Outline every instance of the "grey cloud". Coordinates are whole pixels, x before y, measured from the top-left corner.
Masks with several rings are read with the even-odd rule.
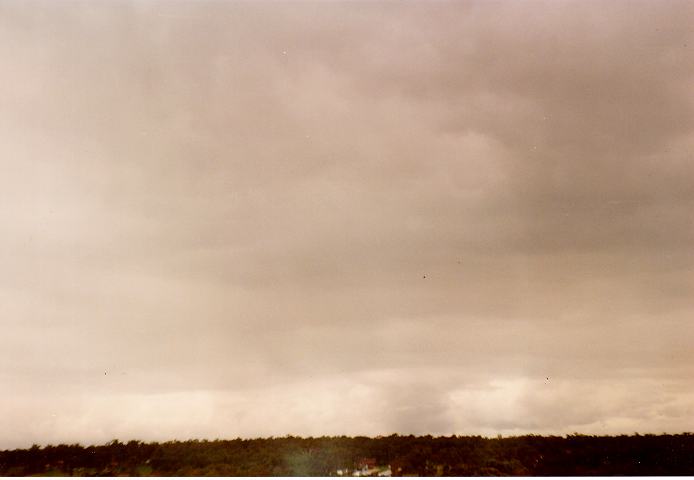
[[[0,104],[0,230],[1,386],[18,394],[0,405],[6,418],[42,417],[52,390],[66,417],[25,428],[11,422],[12,444],[49,438],[76,441],[87,430],[100,431],[95,437],[151,436],[147,415],[155,401],[165,403],[167,435],[320,434],[309,413],[315,410],[330,426],[325,433],[559,432],[572,427],[609,432],[647,429],[674,429],[691,415],[690,326],[692,288],[692,132],[691,3],[479,2],[420,4],[153,2],[6,2],[0,6]],[[663,377],[676,386],[666,395],[643,395],[638,407],[629,403],[629,392],[646,392]],[[600,389],[600,399],[581,407],[579,399],[616,378],[625,381],[618,396]],[[295,418],[262,420],[278,407],[255,400],[271,393]],[[346,413],[339,391],[360,406],[363,420]],[[176,420],[176,412],[194,405],[205,410],[193,420]],[[125,397],[129,408],[122,422],[107,409]],[[557,378],[559,392],[542,388],[545,377]],[[557,402],[576,410],[567,417],[561,408],[541,415]],[[301,403],[301,397],[321,391],[320,401]]]

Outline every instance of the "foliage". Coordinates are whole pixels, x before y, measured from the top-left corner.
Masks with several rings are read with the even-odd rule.
[[[257,439],[171,441],[163,443],[147,443],[136,441],[122,443],[116,440],[100,446],[60,445],[0,451],[0,476],[52,475],[91,476],[332,476],[339,469],[354,469],[362,458],[374,458],[379,465],[390,465],[394,475],[451,476],[552,475],[694,475],[694,435],[685,433],[676,435],[589,436],[576,434],[565,437],[524,436],[504,438],[486,438],[478,436],[422,437],[393,435],[386,437],[336,437],[304,438],[292,437]]]

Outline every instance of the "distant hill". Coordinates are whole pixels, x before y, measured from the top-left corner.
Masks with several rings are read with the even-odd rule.
[[[300,438],[292,437],[257,439],[172,441],[163,443],[123,442],[115,441],[99,446],[61,445],[2,451],[0,455],[0,476],[52,475],[77,476],[192,476],[323,476],[352,475],[355,470],[377,474],[436,476],[567,475],[694,475],[694,434],[685,433],[676,435],[588,436],[576,434],[564,437],[534,435],[504,438],[486,438],[478,436],[433,437],[429,436],[345,437]]]

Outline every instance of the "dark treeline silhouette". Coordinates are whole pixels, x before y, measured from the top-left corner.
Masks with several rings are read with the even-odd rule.
[[[694,435],[686,433],[675,435],[588,436],[575,434],[566,437],[533,435],[504,438],[486,438],[478,436],[433,437],[429,436],[343,437],[300,438],[294,437],[259,439],[169,441],[164,443],[120,442],[116,440],[101,446],[61,445],[2,451],[0,455],[0,476],[48,475],[99,476],[129,475],[134,476],[334,476],[338,470],[349,471],[358,467],[360,459],[369,458],[381,465],[390,465],[393,475],[441,476],[538,475],[694,475]]]

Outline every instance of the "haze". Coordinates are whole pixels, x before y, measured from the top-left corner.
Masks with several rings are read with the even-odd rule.
[[[337,2],[114,1],[100,2],[0,1],[0,328],[0,449],[50,443],[301,435],[652,433],[688,431],[694,423],[694,161],[694,3],[673,1]]]

